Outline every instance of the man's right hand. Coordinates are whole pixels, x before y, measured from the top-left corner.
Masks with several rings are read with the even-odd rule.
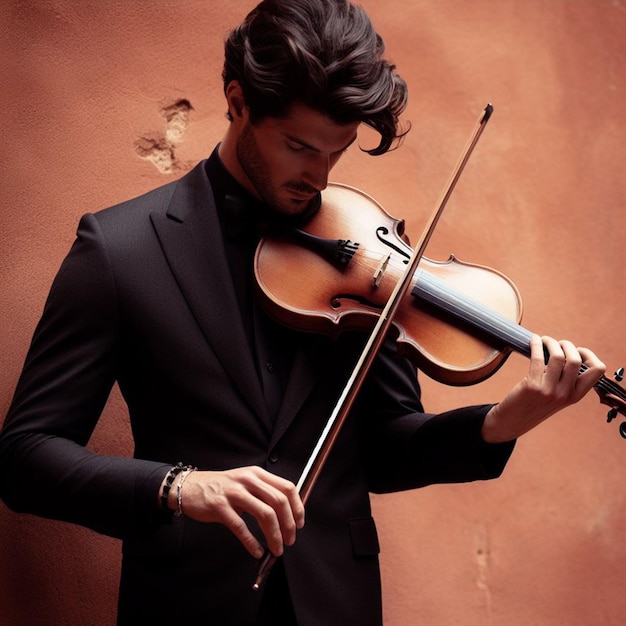
[[[259,558],[263,555],[264,549],[248,528],[241,514],[246,513],[252,515],[257,521],[267,543],[268,549],[276,556],[281,556],[285,545],[292,545],[296,539],[296,531],[304,526],[304,506],[295,485],[291,482],[256,466],[250,466],[223,471],[193,471],[184,480],[182,492],[182,511],[186,517],[197,521],[221,523],[231,530],[252,556]],[[181,478],[179,474],[168,494],[168,507],[178,511],[177,485]]]

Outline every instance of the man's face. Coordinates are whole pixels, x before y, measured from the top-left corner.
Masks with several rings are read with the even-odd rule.
[[[248,187],[277,212],[286,215],[296,215],[305,211],[313,198],[327,186],[329,172],[344,152],[356,139],[358,123],[338,125],[322,114],[301,104],[294,104],[287,118],[266,118],[254,126],[246,119],[237,138],[236,149],[237,160],[249,183]]]

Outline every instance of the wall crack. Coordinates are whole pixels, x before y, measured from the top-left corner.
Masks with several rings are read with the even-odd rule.
[[[485,623],[490,623],[492,616],[492,598],[489,575],[491,559],[490,537],[487,529],[483,528],[475,533],[475,560],[477,569],[476,578],[476,587],[483,595],[486,613],[486,619]]]

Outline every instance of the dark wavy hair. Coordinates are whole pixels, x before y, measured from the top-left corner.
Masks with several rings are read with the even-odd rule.
[[[293,102],[300,102],[327,116],[339,124],[362,122],[379,133],[381,138],[378,147],[366,151],[373,155],[384,154],[409,131],[401,129],[399,119],[407,104],[407,85],[395,71],[395,66],[383,58],[385,47],[365,11],[346,0],[263,0],[228,37],[225,44],[225,60],[223,72],[224,88],[234,79],[240,83],[253,125],[266,117],[285,118]]]

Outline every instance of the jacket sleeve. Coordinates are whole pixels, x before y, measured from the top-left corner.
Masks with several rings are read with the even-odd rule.
[[[41,319],[36,329],[0,438],[0,497],[13,509],[87,526],[102,533],[122,538],[133,534],[156,519],[158,487],[169,466],[161,463],[96,455],[85,447],[101,414],[116,376],[119,337],[117,300],[114,279],[108,261],[103,237],[95,217],[87,214],[81,221],[76,240],[53,282]]]
[[[378,357],[359,402],[359,408],[370,491],[382,493],[417,488],[436,483],[453,483],[492,479],[500,476],[515,446],[515,441],[500,444],[487,444],[482,438],[481,432],[483,421],[492,404],[459,408],[439,414],[424,413],[416,368],[407,360],[396,357],[395,342],[387,342]]]

